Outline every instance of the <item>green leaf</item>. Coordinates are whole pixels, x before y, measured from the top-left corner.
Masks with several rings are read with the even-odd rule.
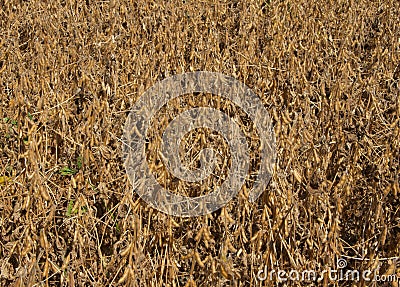
[[[73,212],[74,203],[73,200],[70,200],[68,204],[66,216],[69,217],[71,217]]]
[[[78,169],[81,169],[82,167],[82,158],[80,155],[77,159],[77,165]]]
[[[64,167],[60,169],[60,174],[64,176],[67,176],[76,174],[78,171],[74,169],[72,169],[68,167]]]

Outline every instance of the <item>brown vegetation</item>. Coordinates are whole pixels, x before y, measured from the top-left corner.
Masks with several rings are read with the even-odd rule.
[[[323,1],[189,1],[92,1],[27,1],[7,0],[0,3],[0,286],[116,286],[276,286],[274,281],[259,282],[256,275],[261,268],[288,270],[321,270],[336,266],[336,260],[346,255],[349,269],[380,269],[381,274],[399,272],[397,262],[388,259],[400,255],[400,209],[399,188],[400,128],[400,2],[392,0],[378,1],[355,0]],[[133,192],[121,159],[121,140],[125,120],[130,108],[144,91],[158,81],[170,75],[197,70],[220,72],[242,81],[258,94],[273,118],[277,142],[276,171],[267,190],[253,205],[248,202],[243,192],[224,209],[199,218],[179,218],[166,215],[151,208]],[[366,286],[368,282],[325,282],[312,283],[289,281],[286,286],[329,286]]]

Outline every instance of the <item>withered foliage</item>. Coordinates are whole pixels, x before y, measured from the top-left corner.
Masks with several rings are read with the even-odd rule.
[[[192,1],[116,1],[71,0],[33,1],[4,0],[0,5],[0,286],[276,286],[277,282],[257,280],[257,272],[266,266],[270,270],[322,270],[335,267],[337,258],[347,258],[349,269],[379,269],[381,274],[397,273],[399,266],[392,258],[400,255],[400,201],[399,197],[400,121],[400,2],[395,0],[374,1],[360,0],[218,1],[214,0]],[[218,72],[237,78],[258,94],[272,117],[277,140],[277,159],[274,176],[267,190],[253,205],[247,201],[245,185],[238,197],[223,209],[200,218],[176,218],[153,210],[134,193],[124,170],[121,154],[123,125],[130,109],[141,94],[159,80],[174,74],[202,70]],[[226,174],[224,160],[229,161],[229,152],[219,136],[206,131],[188,134],[185,141],[199,149],[210,139],[220,143],[222,177]],[[282,286],[365,286],[366,282],[329,282],[326,277],[322,282],[283,281]],[[158,177],[167,178],[166,171],[153,167]],[[156,165],[155,153],[148,151],[149,162]],[[190,184],[183,187],[190,195]]]

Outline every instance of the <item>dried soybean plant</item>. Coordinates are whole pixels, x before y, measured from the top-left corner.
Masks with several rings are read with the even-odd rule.
[[[85,285],[144,286],[276,286],[275,280],[260,281],[257,275],[260,269],[296,271],[334,269],[339,258],[346,258],[349,270],[379,269],[380,274],[399,273],[399,266],[395,259],[400,253],[399,173],[400,103],[399,91],[400,59],[399,1],[200,1],[23,1],[11,0],[0,3],[0,134],[0,286]],[[121,155],[123,125],[130,109],[145,90],[166,77],[190,71],[213,71],[235,77],[258,94],[272,118],[277,139],[277,158],[273,178],[262,196],[252,205],[245,196],[251,186],[251,179],[227,206],[209,215],[196,218],[181,218],[166,215],[151,208],[134,193],[125,172]],[[205,182],[190,184],[174,180],[161,164],[157,150],[159,131],[177,114],[192,106],[217,106],[236,119],[248,136],[255,161],[249,176],[257,172],[257,133],[239,109],[216,95],[205,95],[199,97],[185,96],[170,103],[160,111],[149,132],[148,161],[156,177],[173,191],[193,196],[207,193],[223,181],[232,155],[220,135],[205,129],[190,133],[182,141],[182,158],[195,168],[197,152],[210,145],[219,151],[217,175]],[[366,282],[331,282],[326,278],[321,282],[282,281],[281,286],[366,286]]]

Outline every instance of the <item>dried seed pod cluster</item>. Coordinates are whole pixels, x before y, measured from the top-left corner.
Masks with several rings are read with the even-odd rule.
[[[381,274],[398,273],[399,265],[393,258],[400,255],[399,165],[400,153],[400,32],[400,1],[326,1],[263,1],[194,1],[190,0],[152,1],[145,0],[129,1],[26,1],[8,0],[0,3],[0,286],[62,285],[89,286],[275,286],[276,282],[258,280],[257,273],[262,268],[303,271],[335,266],[337,259],[346,256],[347,268],[358,270],[379,269]],[[190,196],[205,194],[223,181],[231,156],[221,136],[205,129],[187,134],[183,141],[183,158],[196,167],[196,152],[211,144],[220,152],[216,157],[216,174],[206,185],[175,181],[165,171],[157,147],[157,128],[163,128],[170,118],[192,105],[212,106],[227,111],[251,140],[249,145],[255,159],[249,182],[244,185],[235,199],[222,209],[198,218],[176,218],[154,210],[133,193],[122,162],[123,126],[131,108],[147,89],[166,77],[190,71],[212,71],[231,76],[244,83],[258,95],[273,120],[277,146],[277,158],[271,183],[255,203],[248,202],[251,179],[257,172],[258,134],[238,109],[222,99],[205,94],[200,103],[188,95],[170,103],[153,119],[147,151],[147,159],[156,178],[176,193],[183,192]],[[292,281],[285,286],[303,286],[304,282]],[[367,282],[350,282],[355,286],[364,286]],[[310,286],[321,286],[321,282],[310,282]],[[324,286],[335,283],[324,280]]]

